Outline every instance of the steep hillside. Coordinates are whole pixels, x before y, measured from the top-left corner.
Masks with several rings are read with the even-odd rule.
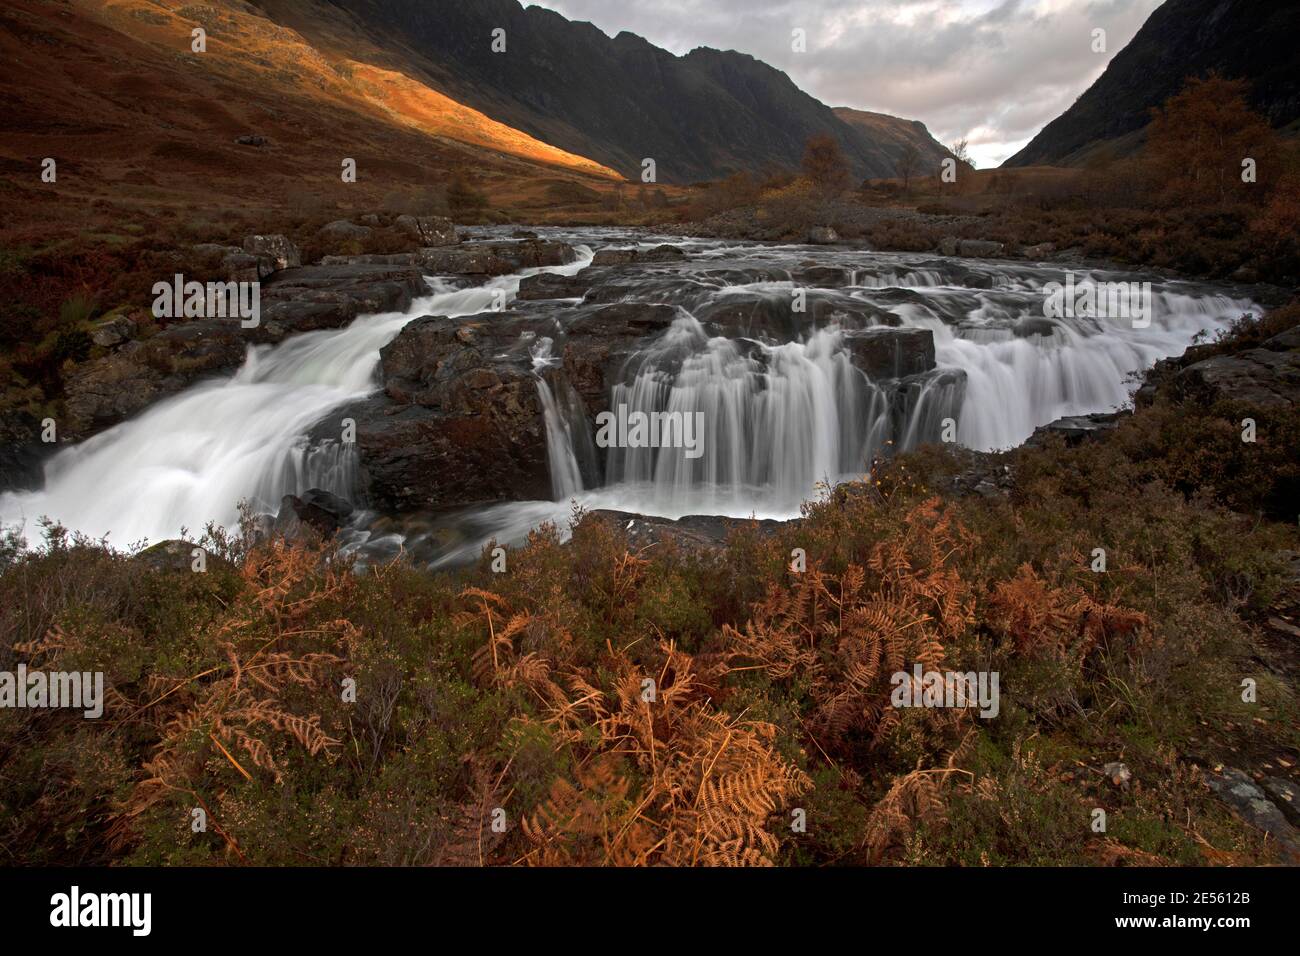
[[[58,5],[29,0],[13,0],[0,9],[0,94],[5,104],[5,135],[0,143],[0,195],[12,211],[4,226],[26,216],[47,220],[56,204],[102,198],[118,206],[199,202],[208,206],[281,202],[298,196],[313,203],[376,201],[395,192],[422,191],[463,172],[498,192],[519,193],[558,179],[599,186],[617,177],[606,166],[540,141],[395,70],[353,58],[368,54],[360,35],[335,48],[317,48],[293,30],[272,24],[254,6],[231,0],[193,7],[178,0],[76,0]],[[357,182],[345,185],[340,175],[343,158],[357,159]],[[41,182],[41,162],[48,157],[57,161],[57,182]],[[206,30],[206,51],[192,50],[192,30]]]
[[[829,134],[842,143],[855,174],[862,177],[894,175],[892,140],[867,127],[844,122],[834,111],[799,89],[786,74],[744,54],[700,48],[680,58],[629,32],[610,38],[589,23],[570,21],[551,10],[522,6],[515,0],[479,0],[471,5],[457,0],[257,0],[277,20],[312,38],[336,17],[350,18],[381,52],[374,62],[390,67],[400,59],[430,85],[500,121],[565,150],[590,157],[628,176],[639,176],[644,158],[655,159],[659,180],[678,183],[717,178],[733,171],[796,166],[809,136]],[[492,50],[493,30],[504,30],[505,52]]]
[[[920,170],[932,173],[951,152],[932,137],[924,123],[904,119],[887,114],[844,107],[836,107],[833,111],[838,118],[870,136],[879,143],[882,150],[895,164],[905,148],[910,145],[916,149],[920,158]]]
[[[1030,143],[1003,164],[1009,166],[1080,163],[1104,146],[1118,155],[1133,151],[1139,144],[1152,109],[1180,90],[1188,76],[1203,76],[1214,69],[1229,79],[1243,78],[1249,82],[1251,104],[1279,128],[1295,123],[1300,117],[1300,4],[1273,0],[1169,0],[1153,13],[1131,42],[1113,58],[1103,75],[1062,115],[1047,125]]]

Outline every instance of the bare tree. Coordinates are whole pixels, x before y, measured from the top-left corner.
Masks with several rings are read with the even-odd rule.
[[[899,157],[897,165],[897,169],[903,180],[904,192],[910,196],[910,180],[917,173],[921,159],[919,150],[913,143],[907,143]]]

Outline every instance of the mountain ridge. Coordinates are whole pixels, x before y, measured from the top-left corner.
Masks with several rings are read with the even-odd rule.
[[[1248,80],[1248,101],[1276,127],[1286,127],[1300,121],[1300,58],[1289,45],[1300,32],[1300,4],[1282,4],[1264,0],[1169,0],[1156,9],[1127,45],[1114,56],[1103,73],[1066,111],[1046,125],[1028,144],[1001,165],[1008,167],[1039,165],[1080,165],[1100,150],[1121,156],[1139,149],[1151,110],[1179,91],[1189,76],[1202,76],[1215,69],[1227,78]]]
[[[895,176],[903,144],[840,119],[833,109],[799,88],[784,72],[748,54],[702,46],[678,56],[627,30],[610,37],[591,23],[570,20],[547,8],[521,6],[516,0],[483,0],[471,6],[448,0],[256,0],[273,17],[296,18],[295,29],[311,31],[311,8],[328,6],[348,17],[377,47],[408,52],[408,65],[441,92],[499,121],[568,152],[586,156],[631,178],[640,178],[643,159],[654,159],[661,181],[681,183],[718,178],[737,171],[756,172],[798,166],[808,137],[829,134],[841,144],[855,177]],[[505,30],[506,54],[492,52],[491,42],[493,29]]]

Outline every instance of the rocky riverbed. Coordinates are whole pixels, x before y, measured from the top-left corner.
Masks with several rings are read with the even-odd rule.
[[[563,519],[571,504],[671,521],[689,515],[786,520],[823,483],[860,475],[875,457],[931,441],[951,441],[979,452],[1015,446],[1047,426],[1076,439],[1104,427],[1129,398],[1128,374],[1181,351],[1255,307],[1240,291],[1092,266],[1079,275],[1097,283],[1151,283],[1151,317],[1145,327],[1116,316],[1046,317],[1043,291],[1068,271],[1053,262],[976,256],[999,251],[961,246],[925,254],[881,254],[843,243],[782,245],[593,229],[485,230],[467,236],[443,220],[409,218],[412,252],[328,257],[309,265],[283,236],[252,236],[240,247],[203,247],[230,279],[261,280],[262,322],[250,330],[229,319],[198,318],[173,324],[146,340],[106,329],[99,353],[68,379],[68,432],[91,438],[33,469],[41,447],[29,441],[7,482],[30,489],[0,496],[0,518],[30,523],[42,514],[120,542],[160,539],[211,521],[232,524],[239,499],[288,521],[283,495],[332,494],[355,511],[308,509],[318,527],[341,523],[352,545],[380,557],[402,546],[434,562],[469,557],[489,538],[514,539],[541,520]],[[700,416],[703,454],[693,458],[680,447],[601,446],[596,422],[622,408],[627,414]],[[1186,369],[1185,380],[1201,388],[1293,390],[1296,352],[1284,343],[1253,356]],[[971,473],[971,489],[996,494],[999,477]]]

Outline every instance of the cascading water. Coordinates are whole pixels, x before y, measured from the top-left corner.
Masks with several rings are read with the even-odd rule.
[[[562,523],[574,498],[584,507],[678,517],[695,513],[786,518],[796,514],[819,482],[860,476],[874,456],[938,439],[946,419],[956,422],[960,444],[982,450],[1010,447],[1026,439],[1035,427],[1064,416],[1122,407],[1129,399],[1129,374],[1173,353],[1178,355],[1198,333],[1213,332],[1254,306],[1209,288],[1176,282],[1155,283],[1149,326],[1116,318],[1045,318],[1042,291],[1062,270],[1031,264],[672,239],[639,242],[642,249],[666,240],[690,249],[690,260],[612,275],[594,290],[597,302],[661,303],[676,309],[676,320],[629,356],[607,396],[611,413],[699,422],[698,456],[684,446],[649,447],[631,441],[597,448],[597,425],[567,377],[558,347],[569,311],[579,307],[575,298],[548,305],[548,335],[531,342],[554,501],[505,503],[435,520],[455,524],[455,535],[430,535],[433,564],[476,556],[487,538],[518,538],[544,519]],[[411,319],[431,313],[456,317],[487,312],[531,271],[575,275],[592,261],[590,248],[575,263],[530,271],[459,290],[432,279],[433,292],[404,313],[360,317],[349,328],[294,336],[274,348],[253,349],[231,380],[201,384],[50,460],[43,490],[0,495],[0,524],[48,517],[93,536],[108,535],[118,544],[170,537],[210,522],[233,525],[238,501],[273,511],[284,493],[299,493],[313,486],[347,495],[355,488],[358,463],[350,445],[308,443],[311,428],[332,410],[373,391],[380,349]],[[900,368],[868,373],[854,351],[868,333],[926,330],[933,336],[933,360],[922,373]],[[818,309],[798,318],[791,314],[790,297],[800,287],[811,288]],[[607,234],[579,235],[579,241],[609,242]]]
[[[433,294],[416,300],[407,312],[362,316],[343,329],[303,333],[272,347],[251,347],[243,365],[231,379],[200,384],[79,445],[59,453],[47,465],[41,491],[0,494],[0,524],[29,524],[43,515],[93,537],[109,536],[119,546],[174,537],[181,529],[199,530],[211,521],[231,528],[237,523],[239,502],[247,500],[256,511],[275,511],[282,495],[319,487],[346,495],[352,491],[353,452],[340,446],[312,449],[305,438],[310,428],[332,409],[373,392],[381,348],[415,317],[431,314],[462,316],[486,312],[504,296],[509,301],[523,277],[540,271],[575,274],[591,262],[591,250],[581,246],[575,263],[496,278],[479,287],[458,289],[439,279],[430,280]]]

